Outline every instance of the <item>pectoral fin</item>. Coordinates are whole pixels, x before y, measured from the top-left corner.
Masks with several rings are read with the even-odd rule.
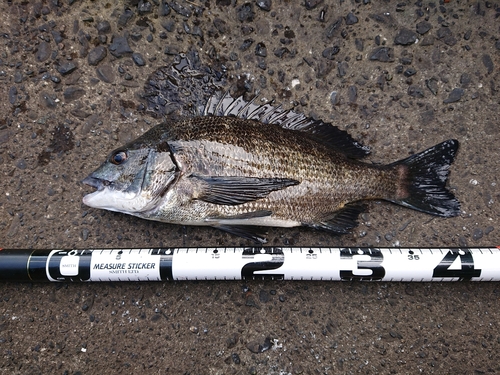
[[[283,189],[287,187],[299,184],[299,181],[285,178],[267,178],[245,177],[219,177],[191,176],[201,181],[201,187],[197,199],[214,204],[227,205],[237,205],[263,198],[270,194],[271,192]]]

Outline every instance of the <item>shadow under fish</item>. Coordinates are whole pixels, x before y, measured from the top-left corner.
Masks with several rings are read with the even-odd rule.
[[[176,224],[210,226],[262,243],[266,241],[264,227],[290,227],[305,226],[340,234],[348,233],[356,226],[359,214],[366,209],[365,200],[384,200],[440,217],[452,217],[460,214],[460,203],[446,187],[449,170],[459,147],[458,140],[448,140],[415,155],[384,166],[363,163],[361,159],[369,154],[369,149],[353,139],[348,133],[328,123],[310,118],[292,110],[284,110],[269,103],[262,105],[226,94],[221,94],[226,75],[201,65],[193,51],[191,56],[183,55],[169,67],[159,69],[147,80],[145,97],[150,111],[167,119],[135,140],[111,152],[100,167],[82,181],[97,190],[85,196],[82,202],[91,207],[126,213],[146,219]],[[195,95],[184,95],[180,87],[191,90]]]

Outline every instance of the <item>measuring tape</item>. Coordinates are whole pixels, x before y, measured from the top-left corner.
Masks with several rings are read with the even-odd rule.
[[[275,280],[376,281],[418,282],[439,281],[500,281],[500,248],[381,248],[347,247],[337,248],[317,247],[207,247],[203,248],[98,249],[70,250],[22,250],[6,249],[0,250],[0,281],[100,282],[109,281],[164,281],[187,280]]]

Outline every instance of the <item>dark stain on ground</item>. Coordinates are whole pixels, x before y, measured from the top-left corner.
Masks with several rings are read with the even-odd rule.
[[[65,152],[72,150],[74,147],[74,136],[71,130],[67,126],[63,124],[64,125],[57,125],[52,133],[52,138],[49,147],[40,153],[38,157],[38,165],[43,166],[47,165],[50,161],[52,155],[56,154],[60,155]]]

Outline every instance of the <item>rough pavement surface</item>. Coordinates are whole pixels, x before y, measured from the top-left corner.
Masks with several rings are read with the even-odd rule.
[[[78,248],[178,246],[235,246],[249,242],[213,229],[177,226],[145,221],[126,215],[91,209],[81,203],[82,196],[92,190],[79,182],[100,164],[108,152],[160,122],[144,110],[142,95],[147,77],[159,67],[171,64],[176,54],[195,48],[204,65],[227,68],[228,85],[240,93],[256,93],[307,114],[332,122],[372,149],[371,162],[389,163],[450,138],[457,138],[462,144],[450,177],[450,186],[462,203],[462,215],[451,219],[436,218],[386,203],[373,202],[352,234],[340,237],[305,229],[273,229],[268,232],[271,246],[498,246],[499,193],[500,7],[496,1],[439,1],[301,0],[133,1],[44,0],[40,1],[3,1],[0,5],[0,168],[1,172],[0,239],[3,248]],[[433,284],[248,281],[105,284],[0,284],[0,372],[4,374],[82,374],[105,373],[202,374],[484,374],[500,372],[500,287],[495,283],[439,283]]]

